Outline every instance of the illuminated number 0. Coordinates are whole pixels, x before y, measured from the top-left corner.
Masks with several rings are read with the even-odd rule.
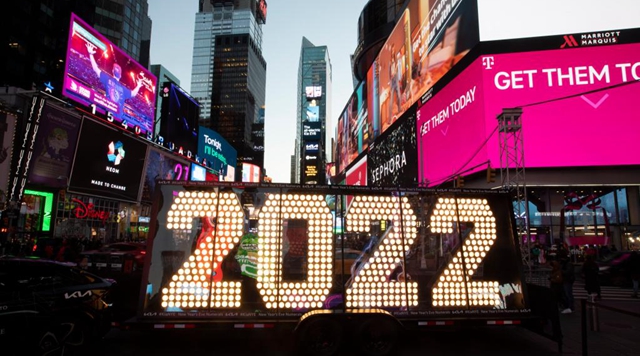
[[[286,308],[319,308],[329,293],[332,281],[332,265],[333,261],[332,250],[332,216],[323,195],[274,194],[270,195],[260,213],[259,218],[260,233],[258,257],[258,287],[267,309]],[[284,219],[306,219],[308,224],[307,280],[303,282],[282,282],[282,242]]]
[[[403,262],[405,254],[414,242],[417,234],[416,218],[406,198],[402,198],[402,218],[400,214],[399,198],[387,197],[356,196],[354,201],[347,215],[347,232],[369,232],[371,220],[381,220],[391,218],[392,222],[391,230],[373,253],[364,263],[353,277],[353,283],[347,291],[347,307],[402,307],[418,305],[418,297],[417,282],[392,281],[389,277],[399,264]]]
[[[497,238],[495,217],[488,204],[486,199],[465,199],[439,198],[430,220],[431,231],[435,233],[453,233],[454,223],[468,222],[473,224],[473,230],[463,243],[461,248],[443,272],[432,291],[433,297],[432,303],[434,307],[446,307],[467,306],[467,294],[468,292],[470,306],[491,306],[498,307],[501,303],[497,281],[470,281],[470,277],[474,274],[476,270]]]
[[[168,288],[162,288],[162,307],[193,308],[205,308],[209,306],[219,308],[235,308],[240,306],[241,290],[241,282],[229,281],[221,281],[221,264],[224,258],[239,240],[243,231],[243,222],[244,214],[236,195],[232,193],[198,192],[189,192],[181,191],[174,199],[167,216],[167,230],[185,230],[189,231],[193,228],[192,223],[193,218],[204,218],[205,227],[198,239],[195,251],[172,278]],[[213,278],[211,286],[208,282],[213,274]],[[211,221],[215,217],[215,227]]]

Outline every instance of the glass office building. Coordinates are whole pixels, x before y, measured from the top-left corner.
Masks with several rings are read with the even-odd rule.
[[[296,165],[296,181],[291,183],[307,183],[311,182],[324,183],[324,167],[331,156],[331,135],[328,129],[333,127],[331,120],[331,98],[332,68],[327,46],[317,46],[304,37],[302,39],[300,59],[298,73],[297,98],[297,122],[295,155]],[[310,178],[306,166],[315,165],[318,179]],[[307,155],[307,144],[311,149],[312,154]]]
[[[216,36],[223,35],[233,35],[248,34],[257,51],[261,53],[262,43],[262,28],[255,15],[255,1],[220,1],[200,0],[199,11],[196,15],[192,66],[191,93],[201,104],[201,125],[208,126],[211,119],[211,96],[213,89],[213,79]]]

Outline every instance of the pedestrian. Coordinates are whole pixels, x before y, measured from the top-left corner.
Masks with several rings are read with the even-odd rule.
[[[565,309],[560,312],[563,314],[568,314],[574,311],[573,285],[575,281],[575,273],[574,266],[569,257],[568,254],[561,254],[560,261],[561,268],[562,272],[562,277],[565,301]]]
[[[532,259],[535,265],[539,264],[540,248],[537,242],[532,249],[531,254],[532,252],[533,257]]]
[[[558,260],[555,259],[550,261],[551,270],[549,279],[550,283],[550,287],[552,292],[556,299],[557,305],[560,310],[564,310],[566,307],[563,285],[563,279],[561,265]]]
[[[601,299],[601,290],[599,280],[599,267],[592,255],[587,256],[586,260],[583,264],[581,273],[584,278],[585,282],[585,288],[589,296],[595,296],[596,301]]]
[[[638,292],[640,280],[640,254],[636,251],[632,251],[628,261],[630,275],[633,285],[633,291],[632,298],[638,298]]]

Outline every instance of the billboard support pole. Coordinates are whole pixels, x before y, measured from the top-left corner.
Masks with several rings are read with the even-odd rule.
[[[497,116],[500,148],[500,170],[501,184],[503,188],[507,188],[512,194],[514,206],[514,212],[517,225],[518,238],[526,237],[525,243],[520,243],[522,262],[528,269],[530,274],[532,264],[530,252],[532,247],[530,234],[528,201],[525,176],[524,151],[521,116],[522,114],[522,108],[505,108],[500,115]]]

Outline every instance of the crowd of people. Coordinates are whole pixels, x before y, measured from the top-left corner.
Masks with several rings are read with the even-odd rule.
[[[583,279],[586,292],[594,302],[602,299],[600,280],[600,268],[598,260],[606,257],[617,251],[615,247],[604,246],[587,248],[583,249],[582,263],[574,263],[575,257],[566,246],[560,245],[548,250],[537,244],[532,249],[532,260],[539,265],[543,264],[552,268],[549,275],[550,287],[557,301],[560,313],[565,314],[573,313],[575,306],[573,292],[573,286],[578,274]],[[637,250],[630,253],[627,270],[633,285],[632,297],[638,298],[638,290],[640,282],[640,254]]]

